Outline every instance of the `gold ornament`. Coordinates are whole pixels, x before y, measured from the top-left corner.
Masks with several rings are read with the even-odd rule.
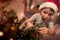
[[[15,31],[15,27],[13,26],[11,26],[11,30],[14,31]]]

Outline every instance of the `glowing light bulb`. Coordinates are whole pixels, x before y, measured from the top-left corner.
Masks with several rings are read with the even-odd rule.
[[[3,36],[3,32],[1,30],[0,32],[0,36]]]
[[[10,40],[13,40],[13,38],[10,38]]]
[[[12,25],[11,30],[14,31],[15,29],[14,25],[13,27]]]

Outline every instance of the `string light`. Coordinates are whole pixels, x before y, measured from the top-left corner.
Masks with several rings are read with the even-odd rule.
[[[13,38],[10,38],[10,40],[13,40]]]
[[[13,27],[12,25],[11,30],[14,31],[15,29],[14,25]]]
[[[4,33],[1,31],[0,32],[0,36],[3,36]]]

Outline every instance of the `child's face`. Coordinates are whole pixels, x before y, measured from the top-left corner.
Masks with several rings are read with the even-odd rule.
[[[43,19],[47,20],[51,18],[53,16],[54,12],[50,10],[52,9],[49,8],[45,8],[40,11],[40,12]]]

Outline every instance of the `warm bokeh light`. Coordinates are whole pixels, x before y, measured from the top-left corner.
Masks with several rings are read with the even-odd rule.
[[[0,36],[3,36],[3,32],[1,30],[0,32]]]
[[[10,40],[13,40],[13,38],[10,38]]]
[[[15,29],[14,25],[13,27],[12,25],[11,30],[14,31]]]

